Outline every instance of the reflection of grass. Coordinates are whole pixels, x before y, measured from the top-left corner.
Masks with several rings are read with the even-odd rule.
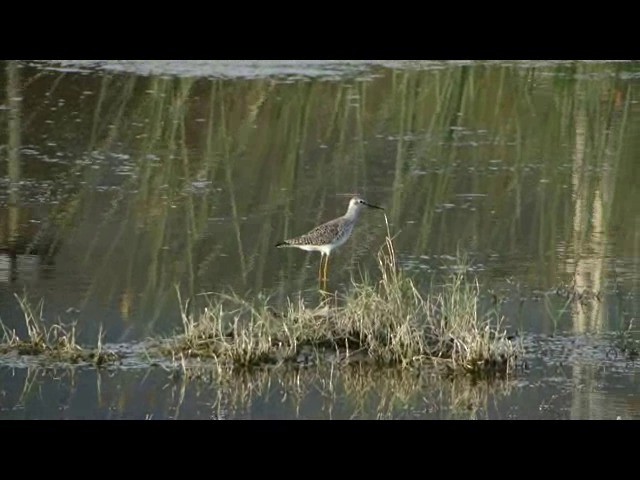
[[[392,240],[388,237],[378,256],[381,279],[376,285],[368,281],[356,283],[346,296],[329,295],[316,307],[308,308],[303,300],[295,301],[289,300],[282,311],[275,310],[266,299],[260,298],[251,303],[237,297],[220,296],[199,313],[188,313],[186,307],[182,312],[184,334],[162,342],[159,347],[161,352],[174,356],[214,358],[218,364],[245,367],[287,363],[317,363],[330,354],[345,364],[353,360],[363,360],[379,365],[395,365],[406,366],[438,361],[455,370],[475,374],[510,370],[517,355],[517,348],[496,325],[477,311],[478,286],[467,283],[462,274],[455,274],[439,293],[426,295],[418,290],[411,279],[397,269]],[[235,307],[229,310],[228,303]]]
[[[70,363],[89,362],[98,366],[117,361],[119,357],[114,353],[102,347],[102,335],[99,336],[96,348],[88,349],[80,346],[76,341],[76,333],[75,326],[68,327],[56,324],[47,328],[42,319],[43,300],[42,299],[34,309],[25,298],[16,297],[23,312],[27,333],[26,339],[21,339],[14,330],[9,330],[2,323],[3,337],[0,343],[0,354],[9,354],[14,352],[19,355],[42,356],[51,361],[60,361]]]
[[[191,418],[202,415],[200,407],[193,411],[193,397],[199,398],[198,403],[209,405],[212,411],[207,416],[217,418],[243,417],[254,412],[253,403],[270,405],[269,416],[278,415],[279,405],[282,405],[282,415],[304,418],[374,418],[381,419],[427,417],[440,418],[486,418],[491,401],[510,394],[514,387],[513,382],[505,378],[477,381],[461,376],[443,378],[438,372],[431,369],[382,369],[360,364],[351,364],[339,370],[332,365],[324,365],[314,369],[293,367],[275,370],[259,369],[254,371],[229,369],[221,373],[210,365],[200,364],[174,370],[168,380],[160,371],[154,395],[140,397],[141,380],[139,375],[130,370],[124,370],[114,374],[104,370],[82,372],[73,366],[44,367],[31,364],[26,370],[22,391],[16,389],[15,406],[34,413],[39,401],[49,403],[51,398],[42,395],[46,383],[52,383],[63,392],[57,405],[52,405],[54,413],[48,408],[38,411],[39,416],[58,418],[61,414],[75,419],[79,412],[73,407],[80,398],[86,395],[93,397],[92,392],[77,388],[78,384],[90,385],[76,377],[95,378],[97,416],[109,418],[130,418],[133,413],[152,408],[155,413],[144,418]],[[153,389],[154,381],[143,381],[147,390]]]
[[[168,291],[178,281],[190,297],[201,289],[224,283],[257,291],[273,286],[276,270],[283,290],[303,288],[309,270],[299,257],[276,258],[268,254],[276,236],[303,229],[332,207],[331,196],[337,192],[377,189],[376,196],[387,196],[393,224],[408,231],[397,245],[399,252],[416,257],[451,254],[455,238],[473,252],[506,255],[539,255],[539,261],[523,271],[524,281],[545,287],[556,281],[563,262],[549,262],[549,256],[572,249],[571,230],[574,213],[570,188],[573,168],[583,181],[574,189],[586,198],[575,211],[589,220],[596,191],[604,192],[604,218],[611,226],[628,224],[637,189],[632,187],[637,162],[628,161],[627,117],[635,89],[626,91],[626,82],[616,78],[618,65],[575,63],[570,71],[552,71],[557,67],[487,66],[450,66],[436,70],[387,70],[370,82],[303,82],[241,81],[125,76],[106,76],[87,84],[100,94],[76,104],[92,134],[73,138],[77,126],[57,116],[69,112],[41,110],[39,116],[57,120],[51,139],[60,142],[60,151],[84,147],[83,161],[61,169],[54,186],[66,185],[74,195],[63,196],[55,217],[55,244],[80,245],[71,232],[86,218],[100,216],[104,222],[90,223],[94,241],[83,253],[92,282],[84,302],[128,300],[123,316],[135,310],[149,333],[167,308]],[[112,181],[114,153],[128,154],[130,173],[113,194],[96,188]],[[587,137],[584,166],[577,168],[571,161],[578,117]],[[356,233],[349,251],[353,265],[370,244],[364,229]],[[633,248],[633,236],[625,230],[619,234],[613,254]],[[52,178],[52,164],[45,162],[36,175],[28,168],[25,177]],[[616,90],[626,92],[622,106],[616,108]],[[456,194],[480,194],[463,203]],[[201,182],[208,185],[193,195],[192,186]],[[298,214],[309,210],[316,218]]]
[[[309,412],[301,412],[312,396],[320,396],[320,411],[314,409],[312,418],[374,418],[381,419],[432,416],[439,418],[480,418],[486,415],[491,399],[509,394],[513,385],[507,378],[495,378],[491,380],[473,381],[467,377],[458,376],[443,378],[438,372],[430,370],[372,368],[362,364],[350,364],[339,370],[332,365],[322,365],[315,369],[293,367],[275,370],[261,369],[252,371],[232,369],[222,371],[201,365],[186,367],[181,384],[181,391],[191,388],[201,389],[209,383],[215,390],[212,408],[216,418],[233,418],[251,411],[253,402],[258,399],[285,404],[287,412],[292,411],[296,417],[308,416]],[[181,401],[184,395],[179,395],[177,402]]]
[[[262,367],[268,365],[324,363],[328,360],[338,365],[361,362],[382,366],[414,366],[435,362],[452,371],[480,375],[509,372],[520,349],[500,330],[500,319],[480,315],[477,309],[479,294],[478,286],[469,283],[460,272],[436,293],[426,295],[418,290],[411,279],[397,268],[392,240],[388,235],[385,245],[377,255],[381,278],[376,284],[368,280],[353,283],[353,288],[346,295],[328,294],[317,307],[308,307],[302,299],[295,301],[289,299],[285,307],[278,312],[263,296],[249,302],[236,296],[220,296],[199,313],[188,313],[186,306],[182,311],[184,333],[164,340],[151,340],[151,350],[171,358],[213,358],[220,369],[231,367]],[[0,353],[15,352],[19,355],[39,355],[52,360],[72,363],[91,362],[97,365],[118,360],[118,355],[102,348],[100,335],[96,349],[86,349],[77,344],[75,326],[54,325],[48,328],[42,320],[42,300],[34,310],[25,299],[18,298],[25,319],[27,334],[25,341],[3,326],[5,336],[0,344]]]
[[[640,340],[638,337],[638,330],[633,330],[633,320],[631,320],[627,329],[621,331],[616,334],[613,344],[613,349],[620,352],[626,358],[630,360],[636,360],[640,355]]]
[[[269,253],[275,238],[309,226],[332,207],[332,194],[357,190],[377,190],[376,196],[386,196],[393,225],[407,230],[397,250],[413,256],[452,254],[454,238],[471,251],[539,255],[545,286],[556,281],[561,262],[548,262],[548,252],[563,252],[573,241],[562,232],[570,232],[573,219],[571,151],[575,142],[576,120],[581,116],[587,140],[584,165],[575,172],[585,178],[575,189],[585,196],[579,210],[588,219],[594,191],[602,191],[606,202],[603,218],[612,225],[627,224],[637,190],[632,187],[637,162],[627,161],[627,106],[636,91],[627,91],[622,107],[616,107],[616,90],[627,90],[617,71],[623,66],[578,62],[569,67],[506,65],[449,66],[434,70],[385,70],[369,82],[334,81],[281,83],[265,80],[243,81],[125,76],[87,77],[87,88],[98,94],[81,101],[61,97],[80,112],[91,134],[75,138],[77,126],[58,116],[70,112],[33,109],[39,117],[56,120],[52,139],[60,143],[60,150],[84,148],[83,162],[56,167],[55,187],[69,190],[52,213],[56,248],[63,240],[73,246],[73,230],[87,214],[101,217],[83,254],[93,280],[85,302],[131,298],[149,333],[166,308],[171,286],[180,281],[190,296],[213,282],[256,291],[272,287],[276,267],[287,288],[303,288],[309,270],[296,255],[279,264]],[[127,154],[129,171],[113,193],[96,188],[112,182],[114,154]],[[45,84],[27,96],[60,97],[63,91]],[[370,244],[362,232],[349,255],[361,256]],[[39,166],[37,178],[51,179],[53,162]],[[621,234],[615,248],[633,247],[633,235]],[[532,284],[541,276],[532,268],[525,271]],[[463,201],[457,194],[479,194]],[[194,195],[193,184],[206,184]],[[27,179],[34,175],[29,167],[23,173]],[[309,210],[314,218],[298,215]]]

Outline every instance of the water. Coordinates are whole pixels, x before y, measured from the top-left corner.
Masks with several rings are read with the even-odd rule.
[[[0,418],[211,418],[389,418],[638,418],[637,361],[608,353],[618,332],[637,329],[640,231],[637,154],[640,150],[639,62],[495,62],[303,61],[295,62],[77,61],[0,62],[0,183],[0,317],[5,326],[25,332],[15,294],[43,300],[45,321],[77,322],[80,342],[94,343],[102,326],[106,342],[134,342],[152,335],[166,335],[181,328],[175,286],[187,297],[204,292],[232,290],[250,296],[262,292],[281,297],[301,291],[314,294],[319,256],[272,246],[283,238],[305,232],[317,223],[344,213],[350,192],[386,207],[401,266],[426,287],[457,267],[456,252],[465,251],[488,299],[496,295],[511,330],[520,332],[528,348],[528,367],[502,385],[447,384],[430,376],[417,386],[392,374],[336,373],[335,385],[326,387],[330,373],[304,371],[305,392],[285,373],[235,380],[228,385],[170,378],[167,371],[139,366],[99,373],[89,368],[53,372],[34,365],[0,367]],[[365,212],[351,240],[331,258],[329,287],[346,289],[351,275],[375,271],[375,255],[386,234],[384,218],[374,210]],[[564,291],[599,292],[598,300],[570,301]],[[425,391],[441,392],[442,401],[423,399]],[[20,398],[29,383],[42,393]],[[474,408],[460,411],[469,396]],[[294,389],[302,399],[290,401]]]
[[[139,366],[116,370],[49,368],[34,366],[1,369],[0,416],[7,419],[78,419],[87,418],[110,419],[471,419],[636,419],[640,417],[640,403],[636,394],[637,370],[624,359],[598,354],[608,348],[604,342],[585,337],[569,338],[533,337],[537,351],[552,350],[552,360],[546,361],[533,353],[527,357],[527,370],[513,378],[488,382],[472,382],[467,378],[444,379],[426,370],[420,372],[392,369],[379,371],[358,367],[265,371],[232,376],[220,381],[204,366],[198,379],[187,379],[158,367]]]

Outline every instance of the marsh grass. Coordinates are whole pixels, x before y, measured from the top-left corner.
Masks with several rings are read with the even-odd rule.
[[[3,334],[0,344],[0,354],[4,355],[14,353],[20,355],[45,357],[49,360],[70,363],[91,363],[98,366],[119,361],[119,356],[102,345],[102,331],[100,331],[96,348],[86,348],[79,345],[76,340],[76,330],[75,323],[69,326],[61,324],[45,325],[42,316],[44,301],[40,300],[34,308],[25,296],[21,297],[15,295],[23,314],[26,328],[26,335],[23,339],[16,333],[15,329],[10,330],[0,321]]]
[[[398,268],[393,243],[387,222],[387,237],[377,256],[379,271],[377,280],[372,280],[366,275],[359,281],[353,280],[346,292],[321,292],[321,298],[315,307],[301,296],[296,301],[290,297],[278,304],[263,296],[247,299],[234,294],[219,294],[208,298],[208,304],[201,310],[193,308],[178,295],[181,308],[182,333],[168,338],[150,340],[147,344],[151,359],[157,353],[180,364],[185,372],[191,359],[211,360],[221,374],[229,369],[274,367],[283,365],[306,366],[330,363],[340,366],[353,363],[362,363],[379,367],[414,367],[430,363],[443,367],[449,373],[463,372],[478,376],[508,374],[514,366],[521,347],[502,329],[502,318],[496,310],[478,312],[480,291],[478,283],[468,279],[463,266],[446,283],[427,293],[421,291],[407,274]],[[55,324],[47,327],[42,318],[43,300],[33,307],[26,298],[16,296],[24,317],[27,335],[23,338],[0,322],[3,332],[0,354],[40,356],[52,361],[73,363],[88,362],[97,365],[118,362],[119,355],[103,347],[101,331],[95,348],[86,348],[76,343],[76,325]]]
[[[387,224],[387,237],[377,256],[380,278],[376,283],[365,278],[358,282],[354,280],[346,294],[325,292],[317,306],[308,306],[304,299],[293,300],[289,297],[279,309],[271,305],[270,298],[259,297],[250,302],[235,295],[218,295],[208,298],[208,305],[198,312],[189,308],[189,303],[180,301],[183,331],[180,335],[160,341],[158,347],[161,352],[174,358],[212,358],[221,368],[278,366],[287,363],[308,365],[331,361],[339,363],[363,362],[379,366],[413,366],[434,362],[451,371],[475,374],[508,373],[513,367],[520,348],[501,327],[502,319],[496,311],[478,313],[479,285],[467,279],[464,272],[456,273],[434,293],[425,293],[418,289],[410,277],[398,268],[393,243]]]

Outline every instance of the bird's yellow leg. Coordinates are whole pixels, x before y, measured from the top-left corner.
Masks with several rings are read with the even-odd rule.
[[[323,270],[322,270],[324,258],[324,254],[321,253],[321,257],[319,269],[319,280],[322,280],[322,274]]]
[[[327,273],[328,267],[329,255],[327,255],[326,258],[325,262],[324,275],[324,280],[326,284],[327,278]]]

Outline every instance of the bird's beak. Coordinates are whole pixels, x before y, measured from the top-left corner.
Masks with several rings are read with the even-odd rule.
[[[367,206],[372,208],[384,210],[384,208],[379,206],[373,205],[365,202],[364,204],[367,205]]]

